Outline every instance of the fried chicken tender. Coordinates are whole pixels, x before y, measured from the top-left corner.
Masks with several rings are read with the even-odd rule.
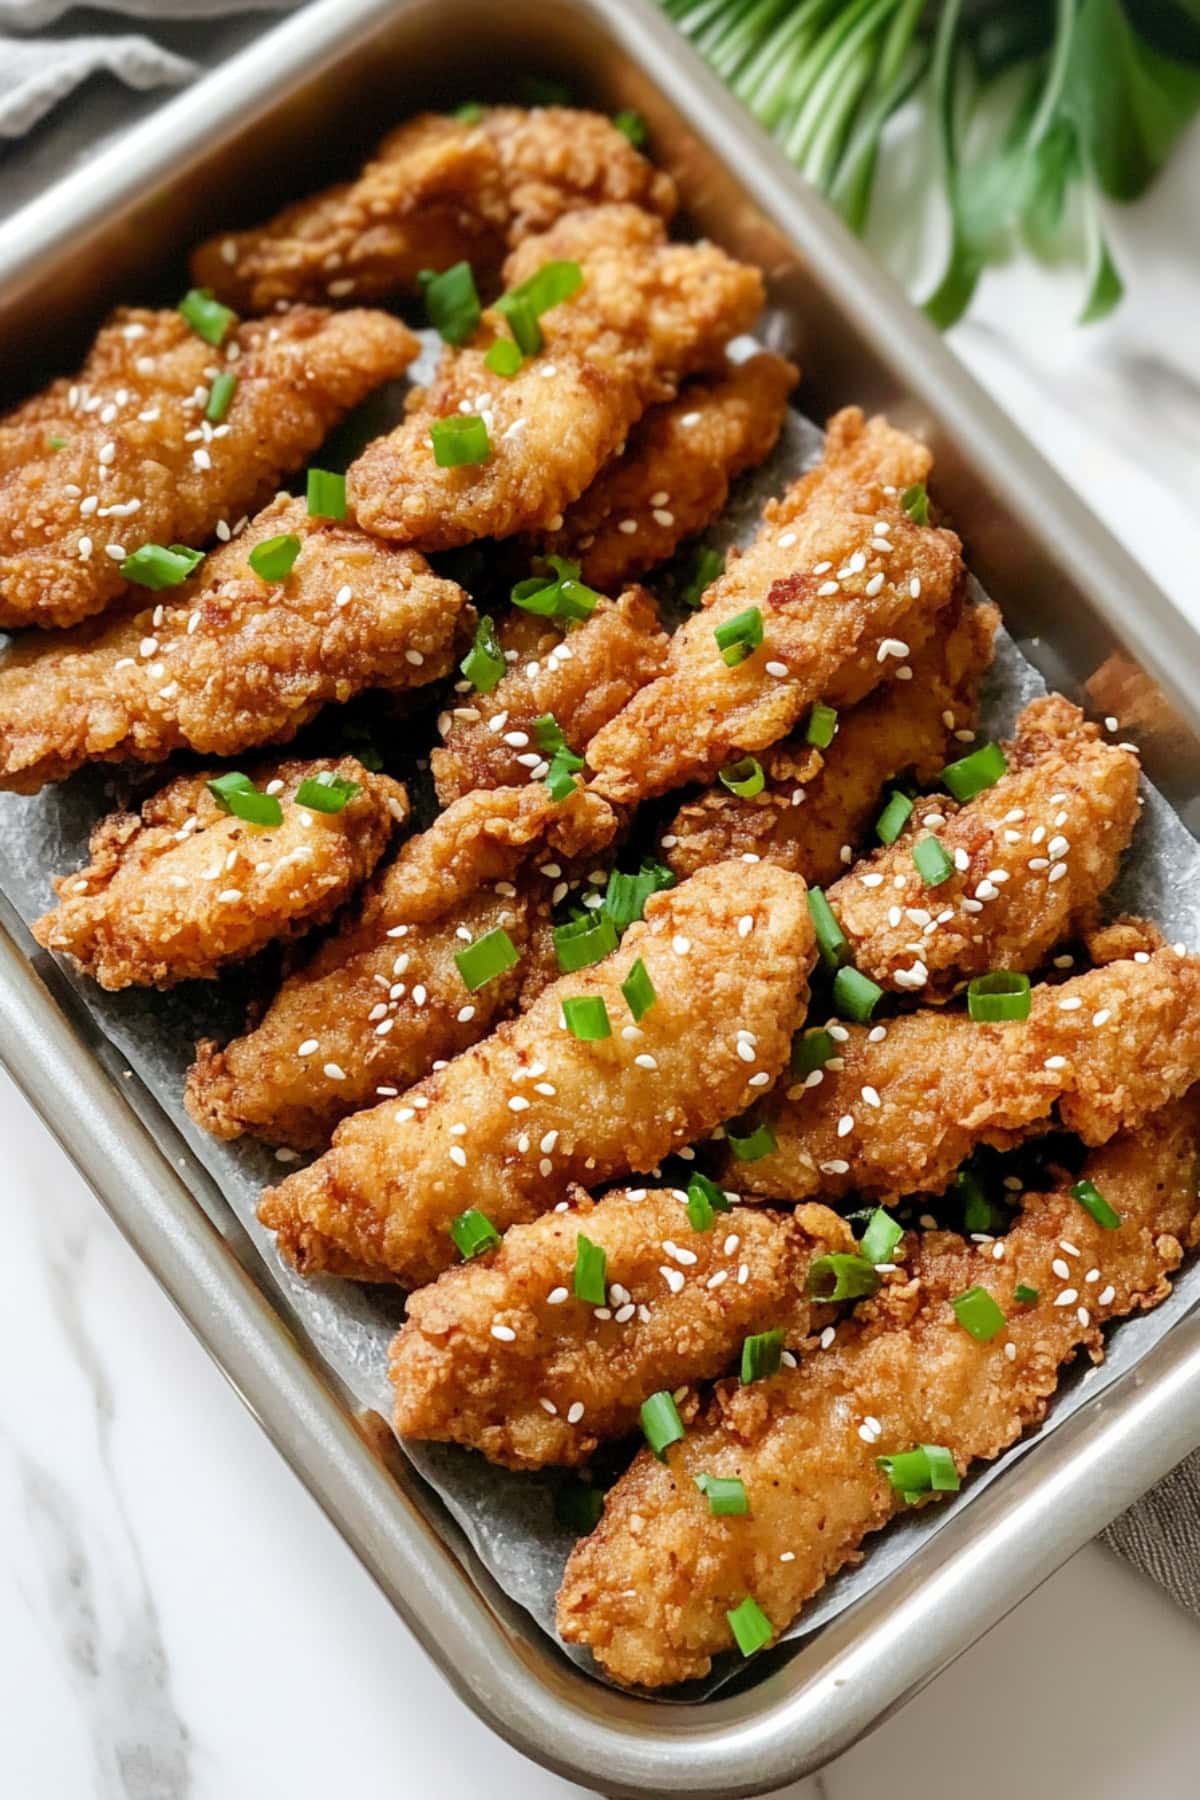
[[[848,408],[831,419],[823,461],[767,506],[759,534],[743,555],[728,560],[725,573],[706,591],[703,607],[672,637],[668,671],[638,694],[592,742],[587,756],[599,791],[622,804],[715,775],[722,763],[765,748],[787,734],[817,699],[840,708],[855,704],[884,679],[889,661],[905,665],[939,629],[941,612],[960,594],[964,577],[959,539],[947,529],[916,525],[900,503],[899,494],[929,474],[930,451],[878,417],[867,424],[859,408]],[[761,618],[763,642],[734,667],[727,666],[713,632],[751,609]]]
[[[194,1120],[221,1139],[250,1133],[298,1149],[323,1147],[341,1118],[403,1091],[487,1034],[521,997],[533,998],[558,972],[545,934],[555,882],[530,863],[560,856],[574,860],[604,849],[616,833],[617,820],[604,801],[579,791],[560,805],[541,786],[470,794],[439,816],[429,830],[410,840],[369,891],[361,907],[305,966],[290,974],[257,1026],[224,1047],[202,1040],[187,1085],[185,1101]],[[467,990],[454,957],[472,941],[501,928],[508,933],[518,960],[472,994]]]
[[[1136,752],[1101,742],[1099,729],[1062,696],[1052,694],[1031,702],[1017,720],[1015,740],[1007,747],[1008,773],[961,808],[943,795],[917,801],[905,831],[830,887],[828,900],[850,944],[851,959],[860,971],[886,988],[920,992],[925,1001],[944,1001],[965,981],[993,969],[1024,971],[1036,968],[1055,944],[1087,928],[1100,897],[1111,885],[1138,818],[1138,761]],[[955,866],[937,886],[927,886],[913,859],[916,847],[933,836]]]
[[[878,1460],[928,1443],[946,1447],[963,1474],[976,1459],[993,1459],[1046,1416],[1062,1368],[1082,1349],[1097,1363],[1103,1358],[1103,1323],[1157,1304],[1169,1293],[1169,1276],[1197,1238],[1196,1157],[1200,1110],[1191,1096],[1092,1156],[1084,1170],[1121,1217],[1120,1228],[1105,1231],[1072,1197],[1069,1186],[1024,1198],[1024,1211],[1004,1240],[1004,1260],[948,1232],[907,1237],[902,1271],[839,1328],[835,1343],[767,1381],[719,1385],[703,1418],[659,1461],[645,1449],[608,1495],[598,1530],[576,1545],[558,1599],[558,1628],[568,1643],[585,1643],[618,1682],[655,1687],[706,1674],[713,1656],[735,1642],[726,1615],[750,1594],[780,1633],[832,1575],[859,1557],[862,1540],[907,1508]],[[981,1343],[959,1325],[949,1301],[975,1284],[987,1290],[1008,1318],[1004,1329]],[[742,1480],[750,1503],[748,1516],[713,1517],[693,1478],[701,1473]],[[1071,1280],[1081,1304],[1065,1304],[1066,1285],[1055,1271],[1064,1240],[1073,1247]],[[1037,1288],[1040,1298],[1028,1306],[1013,1300],[1018,1282]],[[878,1420],[879,1430],[859,1431],[866,1419]]]
[[[581,289],[540,315],[543,348],[509,378],[488,369],[484,356],[497,335],[509,335],[500,313],[488,312],[470,345],[446,350],[436,376],[402,425],[367,448],[348,472],[348,494],[365,529],[428,550],[445,549],[483,537],[546,530],[586,488],[649,406],[673,397],[683,379],[719,362],[729,339],[750,327],[764,299],[759,271],[735,262],[711,244],[667,244],[660,220],[631,206],[610,206],[568,215],[543,236],[528,239],[505,263],[506,281],[514,287],[554,260],[578,261],[584,275]],[[491,445],[485,462],[445,468],[436,464],[430,430],[434,422],[464,411],[483,416]]]
[[[579,561],[584,582],[609,593],[668,558],[685,538],[703,530],[724,508],[733,479],[764,461],[777,441],[799,371],[779,355],[765,350],[708,378],[687,383],[674,400],[651,409],[631,433],[628,442],[565,513],[561,528],[542,534],[538,549]]]
[[[398,689],[430,683],[453,668],[457,635],[474,617],[463,589],[432,573],[422,557],[378,542],[352,528],[309,519],[304,502],[281,496],[235,539],[213,551],[198,574],[167,603],[54,637],[21,642],[0,661],[0,788],[29,793],[91,761],[160,761],[179,748],[228,757],[256,745],[286,742],[329,701],[345,701],[367,687]],[[296,535],[302,545],[293,569],[283,582],[265,582],[247,564],[252,546],[277,535]]]
[[[477,788],[492,788],[541,779],[548,768],[531,730],[536,719],[552,714],[571,749],[579,754],[595,734],[666,662],[667,644],[651,595],[635,586],[613,602],[601,598],[589,618],[563,634],[548,621],[538,620],[534,644],[525,625],[518,629],[523,652],[490,694],[474,693],[438,720],[444,743],[432,752],[430,761],[439,799],[446,805]],[[502,626],[498,637],[508,649],[510,632]]]
[[[267,504],[283,475],[299,467],[343,414],[381,383],[402,373],[419,351],[419,341],[402,323],[382,313],[299,308],[270,322],[239,324],[220,350],[200,338],[177,311],[119,310],[103,329],[76,379],[63,378],[0,421],[0,627],[66,627],[103,610],[131,589],[120,566],[141,545],[203,544],[217,528]],[[235,374],[236,385],[221,424],[207,424],[204,412],[217,374]]]
[[[826,1067],[818,1084],[782,1086],[768,1101],[764,1113],[778,1147],[760,1160],[737,1167],[744,1191],[796,1201],[816,1194],[940,1192],[975,1144],[1008,1148],[1056,1123],[1095,1146],[1142,1121],[1200,1079],[1200,958],[1165,949],[1084,973],[1064,983],[1034,988],[1029,1019],[998,1024],[975,1023],[964,1013],[926,1010],[890,1021],[875,1041],[867,1027],[850,1025],[837,1049],[840,1068]]]
[[[375,868],[397,823],[409,814],[406,789],[386,775],[369,773],[351,756],[339,760],[293,761],[255,772],[257,784],[278,795],[284,818],[278,827],[255,826],[222,809],[206,784],[219,770],[178,778],[145,802],[140,813],[117,812],[100,821],[91,836],[89,866],[53,881],[59,904],[31,926],[38,943],[71,957],[106,990],[149,984],[163,989],[183,980],[212,978],[228,963],[249,957],[272,941],[293,938],[328,920]],[[358,790],[336,814],[301,807],[295,796],[301,782],[324,775],[357,784]]]
[[[528,1469],[585,1462],[600,1442],[637,1430],[639,1406],[654,1392],[719,1376],[729,1368],[747,1336],[781,1326],[793,1352],[836,1313],[808,1299],[805,1279],[814,1257],[856,1247],[848,1224],[824,1207],[808,1206],[786,1215],[736,1205],[704,1232],[691,1228],[684,1191],[666,1189],[614,1191],[595,1203],[577,1189],[570,1212],[549,1212],[530,1224],[512,1226],[494,1254],[452,1269],[408,1300],[408,1318],[392,1345],[390,1375],[396,1389],[395,1426],[400,1435],[466,1444],[505,1466]],[[605,1251],[608,1301],[598,1310],[572,1296],[577,1247],[581,1235]],[[497,1339],[495,1325],[513,1335]]]
[[[191,259],[194,278],[240,311],[259,314],[296,300],[381,299],[417,291],[419,272],[469,260],[482,282],[495,275],[506,249],[551,226],[565,211],[611,202],[631,202],[667,218],[675,208],[674,185],[666,174],[655,170],[605,116],[573,108],[489,108],[477,124],[434,114],[420,114],[386,136],[357,178],[290,205],[263,227],[215,236],[200,246]]]
[[[659,842],[668,865],[681,878],[712,862],[746,856],[765,859],[800,874],[810,883],[826,885],[845,871],[844,847],[856,844],[879,811],[881,787],[888,778],[909,769],[918,782],[931,782],[951,756],[955,732],[975,725],[979,680],[990,662],[999,613],[990,603],[950,609],[944,626],[911,661],[911,680],[886,679],[864,700],[840,717],[832,745],[820,751],[796,736],[767,749],[760,758],[766,783],[760,794],[745,799],[716,784],[682,806]]]
[[[807,999],[805,979],[815,953],[803,882],[780,870],[721,866],[647,900],[644,921],[628,928],[618,949],[596,965],[561,977],[530,1008],[407,1094],[342,1123],[326,1156],[265,1194],[258,1216],[278,1237],[279,1249],[299,1270],[395,1279],[412,1288],[432,1279],[455,1259],[449,1225],[462,1210],[481,1202],[498,1231],[546,1212],[570,1181],[600,1183],[631,1171],[652,1171],[665,1155],[739,1112],[780,1069]],[[608,1040],[580,1041],[563,1028],[562,1002],[571,997],[603,998],[614,1030]],[[621,988],[640,959],[657,996],[635,1026]]]

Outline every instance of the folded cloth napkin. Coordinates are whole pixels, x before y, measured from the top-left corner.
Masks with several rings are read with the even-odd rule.
[[[123,15],[119,23],[102,14],[88,16],[95,29],[82,36],[58,31],[59,21],[72,9],[72,0],[0,0],[0,33],[20,32],[22,36],[0,35],[0,155],[5,177],[0,215],[52,180],[100,137],[130,121],[128,101],[115,114],[110,100],[90,77],[104,72],[137,91],[178,86],[220,61],[270,20],[245,16],[288,9],[295,0],[111,0],[109,11]],[[1200,1454],[1199,1450],[1102,1534],[1106,1544],[1200,1617],[1200,1564],[1195,1523],[1200,1514]],[[14,142],[29,134],[71,95],[70,118],[48,154],[35,154],[28,144],[18,151]],[[122,29],[130,18],[154,23],[154,37]],[[14,140],[5,152],[2,140]]]

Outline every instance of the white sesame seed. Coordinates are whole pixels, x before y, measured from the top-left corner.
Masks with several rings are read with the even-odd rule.
[[[786,663],[775,659],[770,659],[764,665],[766,673],[775,678],[785,678],[789,671]]]
[[[572,1425],[577,1424],[583,1418],[585,1410],[583,1403],[579,1401],[576,1401],[571,1404],[566,1415],[568,1423]]]
[[[691,946],[691,941],[685,936],[678,935],[672,938],[672,948],[677,955],[683,957],[689,953]]]
[[[345,1071],[336,1063],[332,1062],[328,1062],[324,1065],[323,1072],[328,1080],[339,1081],[346,1079]]]
[[[880,1096],[875,1088],[871,1086],[864,1086],[861,1090],[861,1097],[865,1103],[874,1108],[879,1108],[881,1104]]]
[[[668,1265],[661,1265],[658,1272],[664,1277],[671,1292],[676,1294],[681,1291],[685,1283],[685,1278],[680,1271]]]
[[[531,1104],[529,1100],[523,1096],[517,1095],[510,1097],[507,1104],[510,1111],[516,1113],[528,1110]]]
[[[1069,1287],[1059,1292],[1054,1301],[1055,1307],[1065,1307],[1074,1305],[1079,1297],[1076,1288]]]
[[[1044,1060],[1044,1068],[1048,1071],[1057,1071],[1067,1067],[1067,1060],[1065,1056],[1059,1055],[1054,1055]]]
[[[467,1163],[467,1156],[465,1151],[460,1145],[456,1144],[450,1147],[449,1154],[451,1160],[459,1167],[466,1167]]]
[[[1004,1354],[1007,1360],[1011,1362],[1016,1361],[1017,1351],[1017,1347],[1014,1342],[1010,1341],[1004,1345]]]
[[[844,1138],[853,1131],[855,1122],[852,1114],[846,1113],[839,1118],[836,1129],[838,1138]]]
[[[1052,1263],[1052,1272],[1061,1279],[1069,1279],[1070,1275],[1070,1270],[1069,1266],[1063,1258],[1055,1258]]]
[[[1107,1306],[1111,1304],[1115,1297],[1115,1289],[1110,1283],[1097,1296],[1097,1304],[1103,1306]]]
[[[508,1343],[515,1341],[517,1335],[514,1329],[502,1324],[493,1324],[489,1334],[496,1340]]]
[[[637,1066],[645,1070],[654,1071],[658,1068],[656,1060],[650,1053],[642,1052],[635,1056],[634,1061]]]

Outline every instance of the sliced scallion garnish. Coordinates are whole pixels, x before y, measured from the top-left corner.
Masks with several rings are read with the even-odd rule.
[[[653,893],[670,889],[676,885],[676,877],[668,868],[652,859],[645,859],[635,874],[614,870],[610,874],[605,894],[604,909],[621,932],[631,924],[642,919],[646,902]]]
[[[676,594],[679,605],[690,610],[698,609],[704,592],[722,574],[725,560],[721,552],[707,546],[700,546],[694,553],[688,572]]]
[[[806,1289],[811,1297],[827,1302],[868,1297],[878,1291],[882,1281],[873,1263],[860,1253],[832,1252],[815,1259],[809,1267]]]
[[[811,709],[805,732],[805,741],[816,748],[825,749],[831,745],[836,734],[838,723],[838,711],[822,702],[815,702]]]
[[[740,798],[752,798],[761,793],[765,785],[764,771],[758,760],[752,756],[746,756],[719,770],[719,780],[728,790]]]
[[[669,1445],[682,1440],[686,1435],[673,1394],[664,1390],[651,1395],[640,1407],[640,1420],[643,1432],[652,1451],[661,1460],[665,1460],[665,1452]]]
[[[988,1342],[1004,1329],[1006,1322],[1005,1315],[991,1294],[983,1287],[976,1284],[952,1300],[951,1304],[959,1323],[973,1338],[982,1343]]]
[[[611,1025],[605,1001],[602,996],[584,996],[565,999],[562,1003],[562,1010],[566,1028],[571,1035],[581,1041],[598,1041],[612,1037]]]
[[[928,524],[929,510],[928,495],[924,483],[917,483],[906,489],[901,497],[901,506],[913,522],[922,526]]]
[[[807,892],[807,904],[813,924],[822,961],[831,969],[837,969],[847,960],[849,953],[849,944],[830,906],[824,891],[818,886],[810,886]]]
[[[657,997],[653,984],[643,961],[639,956],[632,965],[626,978],[621,985],[621,990],[635,1022],[639,1022],[654,1003]]]
[[[604,1248],[589,1240],[582,1232],[577,1237],[576,1258],[573,1282],[573,1289],[576,1297],[595,1306],[605,1306],[607,1297],[606,1280],[607,1253]]]
[[[717,1213],[731,1211],[730,1202],[724,1190],[716,1183],[699,1171],[694,1171],[690,1176],[687,1189],[687,1209],[689,1220],[695,1230],[705,1231],[711,1228]]]
[[[934,834],[919,841],[914,845],[912,853],[914,863],[925,885],[932,888],[943,884],[954,873],[954,864],[941,842]]]
[[[749,1503],[746,1488],[739,1477],[720,1477],[705,1473],[694,1476],[696,1486],[707,1498],[710,1516],[743,1516],[749,1513]]]
[[[315,777],[307,778],[298,786],[295,797],[297,803],[310,809],[324,814],[333,815],[340,813],[349,801],[361,788],[361,784],[338,776],[331,771],[325,770]]]
[[[435,420],[430,424],[430,436],[435,462],[439,467],[455,467],[481,464],[487,461],[492,451],[487,427],[481,416],[457,414]]]
[[[887,1475],[891,1486],[910,1502],[929,1492],[955,1492],[960,1490],[961,1481],[953,1456],[944,1446],[920,1445],[910,1451],[875,1458],[876,1463]]]
[[[780,1368],[784,1339],[783,1327],[776,1327],[747,1337],[743,1342],[739,1377],[741,1385],[749,1385],[755,1381],[768,1378],[776,1374]]]
[[[941,780],[953,796],[961,802],[966,802],[996,783],[1007,772],[1007,762],[1004,752],[998,744],[989,741],[969,755],[944,767],[941,772]]]
[[[1090,1180],[1082,1179],[1071,1186],[1071,1194],[1091,1217],[1105,1230],[1115,1230],[1121,1226],[1121,1217]]]
[[[734,1609],[727,1611],[726,1618],[741,1653],[748,1658],[769,1645],[777,1633],[770,1620],[751,1596],[747,1595]]]
[[[890,796],[876,823],[876,835],[882,844],[889,845],[895,841],[905,826],[913,810],[913,803],[910,797],[897,789]]]
[[[493,373],[505,378],[511,378],[516,375],[522,366],[524,359],[520,346],[511,338],[497,337],[486,352],[484,358],[485,366]]]
[[[822,1069],[836,1053],[834,1040],[826,1028],[813,1028],[800,1033],[793,1039],[790,1061],[790,1073],[797,1078],[804,1078],[816,1070]]]
[[[883,1207],[874,1210],[861,1239],[860,1248],[861,1254],[873,1265],[891,1262],[893,1253],[903,1238],[903,1228]]]
[[[206,786],[222,810],[246,822],[265,827],[273,827],[282,824],[282,809],[277,796],[262,793],[244,773],[232,771],[207,781]]]
[[[475,992],[519,962],[519,954],[508,933],[503,927],[497,927],[483,935],[455,955],[456,966],[468,991]]]
[[[480,321],[482,311],[471,264],[461,260],[442,272],[429,275],[424,282],[424,300],[429,321],[445,342],[457,346],[464,344],[473,334]]]
[[[249,567],[264,581],[276,582],[285,580],[290,573],[301,551],[301,539],[293,534],[281,534],[255,544],[248,554]]]
[[[862,1023],[869,1021],[883,995],[882,987],[851,966],[845,965],[838,969],[834,977],[832,996],[835,1007],[840,1016]]]
[[[774,1152],[777,1146],[775,1136],[769,1125],[761,1123],[747,1134],[736,1133],[731,1127],[726,1126],[726,1138],[735,1159],[741,1162],[757,1161]]]
[[[306,492],[308,516],[334,521],[344,520],[346,516],[346,482],[344,474],[311,467],[307,472]]]
[[[1023,1021],[1031,1015],[1031,984],[1028,976],[1017,972],[996,971],[975,978],[968,984],[967,995],[969,1017],[977,1022]]]
[[[714,637],[723,660],[729,668],[735,667],[748,658],[763,642],[764,631],[761,610],[757,607],[751,607],[730,618],[714,628]]]
[[[553,937],[558,964],[561,972],[572,973],[598,963],[618,947],[618,935],[612,920],[605,913],[601,912],[576,920],[571,920],[554,928]]]
[[[471,1208],[454,1217],[450,1227],[452,1239],[464,1260],[470,1260],[499,1246],[502,1238],[488,1217],[479,1209]]]
[[[460,670],[478,692],[491,693],[501,680],[507,669],[507,663],[496,633],[494,621],[490,615],[483,614],[477,624],[472,648],[460,664]]]
[[[179,303],[178,310],[192,330],[209,344],[218,347],[222,345],[231,330],[237,323],[237,314],[217,300],[210,289],[191,289]]]
[[[154,544],[144,544],[125,558],[120,567],[120,572],[124,578],[151,591],[159,591],[180,585],[187,580],[204,560],[204,553],[181,546],[166,547]]]
[[[224,421],[237,386],[238,377],[234,371],[226,369],[219,372],[212,382],[205,411],[205,419],[212,423],[220,423]]]

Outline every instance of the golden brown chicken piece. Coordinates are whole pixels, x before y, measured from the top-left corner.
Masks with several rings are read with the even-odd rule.
[[[824,1207],[808,1206],[786,1215],[740,1205],[717,1215],[709,1230],[693,1230],[682,1189],[614,1191],[595,1204],[577,1189],[570,1208],[509,1229],[496,1252],[447,1272],[408,1300],[407,1319],[392,1347],[390,1375],[396,1389],[395,1428],[401,1435],[462,1443],[511,1468],[580,1464],[604,1441],[637,1430],[639,1406],[654,1392],[717,1377],[729,1369],[747,1336],[780,1327],[792,1352],[836,1313],[808,1299],[806,1281],[814,1257],[856,1248],[848,1224]],[[606,1301],[596,1306],[574,1297],[573,1281],[580,1235],[606,1252]]]
[[[539,550],[579,561],[584,582],[609,593],[668,558],[686,538],[703,530],[724,508],[733,479],[764,461],[777,441],[799,371],[773,352],[763,351],[712,376],[687,383],[674,400],[651,409],[631,433],[627,443],[564,514],[562,527],[540,535]]]
[[[848,408],[830,422],[823,461],[767,506],[757,538],[706,592],[704,605],[672,638],[667,672],[640,692],[593,741],[587,756],[599,791],[622,804],[715,775],[723,763],[766,748],[791,730],[818,699],[838,708],[852,705],[923,648],[940,626],[939,614],[961,593],[963,570],[959,540],[950,530],[915,523],[901,504],[902,491],[925,480],[933,461],[928,450],[878,417],[867,424],[858,408]],[[729,667],[713,634],[737,619],[761,626],[761,642]]]
[[[1093,919],[1100,896],[1110,887],[1139,815],[1138,758],[1134,752],[1101,741],[1099,728],[1060,695],[1034,700],[1017,719],[1015,740],[1006,747],[1008,774],[961,807],[943,795],[917,800],[905,830],[829,888],[828,900],[849,942],[851,959],[860,971],[886,988],[919,992],[925,1001],[943,1001],[965,982],[990,970],[1024,971],[1037,968],[1055,944],[1084,931]],[[929,886],[913,861],[918,845],[934,837],[952,866],[935,885]]]
[[[736,1169],[742,1191],[796,1200],[818,1194],[939,1192],[975,1144],[1006,1148],[1057,1123],[1095,1146],[1130,1128],[1200,1080],[1200,958],[1165,949],[1034,989],[1029,1019],[998,1024],[976,1023],[964,1013],[928,1009],[871,1028],[849,1024],[836,1048],[838,1064],[772,1094],[764,1112],[778,1145],[773,1153]]]
[[[77,378],[60,380],[0,421],[0,627],[68,626],[102,610],[131,589],[121,564],[143,544],[200,546],[268,502],[283,475],[299,467],[343,414],[382,382],[403,372],[419,351],[419,342],[403,324],[385,314],[360,310],[339,314],[303,307],[271,322],[240,324],[218,350],[197,334],[177,311],[119,310],[103,329]],[[205,419],[214,380],[224,373],[237,379],[220,423]]]
[[[259,1218],[278,1234],[279,1250],[300,1270],[395,1279],[412,1288],[432,1279],[455,1259],[449,1224],[481,1199],[498,1231],[533,1218],[553,1205],[568,1181],[600,1183],[624,1173],[652,1171],[664,1156],[737,1113],[777,1075],[806,1002],[805,980],[814,952],[804,887],[797,877],[765,867],[748,870],[719,867],[648,899],[644,921],[628,928],[619,947],[598,964],[560,977],[530,1008],[407,1094],[342,1123],[326,1156],[264,1195]],[[610,1038],[583,1042],[563,1027],[562,1002],[579,997],[603,999],[611,1025]],[[636,1024],[622,987],[640,960],[656,996]]]
[[[760,758],[766,782],[760,795],[743,798],[716,784],[682,806],[659,841],[666,862],[681,879],[709,863],[738,857],[767,860],[800,874],[810,883],[824,885],[840,876],[853,848],[879,813],[881,789],[888,778],[910,769],[918,782],[931,782],[957,749],[955,734],[975,726],[979,680],[991,659],[999,612],[987,603],[948,610],[944,626],[911,661],[911,680],[888,679],[839,719],[832,745],[820,751],[796,736],[766,750]]]
[[[544,787],[471,794],[438,817],[428,831],[410,840],[369,890],[361,907],[321,946],[312,960],[289,976],[255,1028],[222,1048],[209,1039],[200,1043],[184,1097],[194,1119],[221,1139],[248,1133],[295,1148],[322,1147],[342,1117],[403,1091],[486,1035],[520,997],[531,998],[558,972],[544,930],[564,870],[555,857],[575,860],[606,848],[618,824],[607,804],[582,792],[557,805]],[[454,956],[495,929],[506,931],[518,957],[512,966],[472,993],[467,989]]]
[[[542,349],[509,378],[490,371],[484,358],[496,335],[508,335],[500,313],[488,312],[470,345],[446,350],[437,374],[403,424],[368,447],[350,469],[347,488],[359,521],[368,531],[425,549],[443,549],[484,537],[553,529],[564,508],[583,492],[649,405],[672,397],[684,378],[719,362],[729,339],[750,327],[763,301],[760,272],[735,262],[711,244],[667,244],[660,220],[632,206],[610,206],[568,215],[545,235],[528,239],[505,263],[506,281],[514,288],[552,261],[577,261],[584,275],[581,288],[540,315]],[[486,461],[446,468],[436,464],[431,429],[435,423],[466,413],[481,417],[489,435]]]
[[[182,980],[213,978],[226,963],[246,958],[273,941],[295,937],[328,920],[374,869],[397,823],[408,818],[406,790],[386,775],[369,773],[354,758],[287,762],[254,772],[259,790],[278,798],[283,818],[278,826],[257,826],[223,809],[206,784],[222,771],[180,777],[145,802],[140,813],[113,813],[101,821],[91,835],[89,867],[55,879],[58,905],[31,926],[38,943],[71,957],[106,990],[136,985],[169,987]],[[336,814],[312,809],[296,801],[299,785],[321,777],[356,784],[358,790]]]
[[[616,601],[600,600],[589,618],[563,633],[547,620],[537,620],[537,635],[531,648],[529,630],[523,623],[514,634],[502,625],[498,637],[505,650],[516,635],[523,652],[490,694],[470,693],[438,720],[443,743],[430,757],[439,799],[446,805],[477,788],[491,788],[539,780],[547,773],[549,758],[538,745],[533,721],[552,715],[571,749],[580,754],[592,737],[665,662],[667,645],[652,597],[642,588],[631,588]]]
[[[416,291],[421,270],[441,270],[462,259],[472,262],[481,283],[495,274],[506,248],[550,227],[563,212],[608,202],[631,202],[668,218],[676,202],[670,177],[655,170],[605,116],[574,109],[497,107],[475,122],[431,114],[418,115],[388,135],[354,181],[333,186],[286,208],[265,226],[217,236],[203,243],[192,258],[193,277],[242,312],[261,313],[295,300],[379,299]]]
[[[748,1387],[722,1382],[701,1421],[658,1462],[647,1448],[611,1491],[597,1531],[576,1545],[557,1602],[559,1631],[568,1642],[588,1644],[607,1672],[621,1683],[659,1686],[706,1674],[713,1656],[735,1643],[726,1615],[751,1595],[778,1634],[836,1571],[858,1557],[862,1540],[906,1507],[878,1460],[926,1444],[949,1450],[961,1475],[975,1459],[993,1459],[1045,1416],[1062,1368],[1081,1350],[1102,1361],[1104,1322],[1159,1303],[1169,1292],[1168,1277],[1197,1238],[1196,1157],[1200,1112],[1193,1096],[1093,1155],[1084,1171],[1120,1216],[1118,1229],[1102,1229],[1064,1186],[1053,1192],[1029,1194],[1001,1252],[939,1231],[905,1239],[903,1269],[841,1326],[829,1348]],[[959,1324],[949,1302],[975,1285],[986,1290],[1007,1318],[998,1333],[982,1343]],[[747,1516],[713,1517],[693,1478],[702,1473],[742,1481],[750,1504]],[[1018,1283],[1037,1289],[1038,1301],[1024,1305],[1013,1296]]]
[[[89,762],[160,761],[179,748],[228,757],[256,745],[286,742],[329,701],[343,702],[370,686],[399,689],[435,681],[453,668],[457,636],[474,616],[460,587],[433,574],[421,556],[382,544],[349,526],[310,520],[303,502],[281,496],[235,539],[214,551],[194,578],[158,605],[58,636],[19,643],[0,660],[0,788],[29,793]],[[256,543],[287,534],[300,539],[300,553],[286,580],[267,582],[252,571],[247,556]]]

